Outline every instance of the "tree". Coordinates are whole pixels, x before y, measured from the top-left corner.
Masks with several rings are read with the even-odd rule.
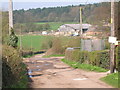
[[[81,6],[81,5],[77,6],[78,5],[74,6],[70,6],[60,7],[45,8],[41,9],[39,8],[35,9],[23,10],[15,10],[14,12],[15,24],[16,22],[18,23],[22,23],[20,22],[24,23],[27,22],[25,23],[41,22],[46,22],[50,21],[51,22],[56,21],[60,22],[58,21],[69,22],[78,22],[79,20],[79,6]],[[83,8],[83,22],[87,22],[91,24],[99,24],[103,22],[103,19],[105,23],[110,23],[110,3],[108,2],[102,2],[104,3],[90,4],[86,5],[82,5]]]
[[[53,22],[54,22],[56,17],[57,17],[57,14],[53,12],[51,12],[48,16],[48,21]]]
[[[59,20],[63,22],[70,21],[71,21],[71,18],[69,14],[65,12],[61,15],[61,20]]]
[[[69,15],[70,15],[72,20],[76,20],[75,19],[79,21],[79,7],[72,7],[70,10]]]
[[[13,29],[11,27],[11,33],[9,39],[8,45],[9,45],[15,48],[17,47],[18,39],[18,38],[15,34]]]

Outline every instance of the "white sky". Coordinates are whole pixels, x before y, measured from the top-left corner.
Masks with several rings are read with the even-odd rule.
[[[87,1],[92,2],[96,2],[94,3],[98,2],[102,2],[111,1],[109,0],[13,0],[13,2],[85,2]],[[1,0],[4,2],[8,2],[10,0]]]
[[[50,7],[65,6],[71,5],[75,5],[86,4],[87,1],[87,4],[92,3],[105,2],[109,1],[108,2],[111,0],[12,0],[13,2],[13,8],[14,10],[23,9],[27,10],[28,9],[33,8],[37,8]],[[9,9],[8,8],[8,4],[9,0],[2,0],[2,8],[5,10]]]

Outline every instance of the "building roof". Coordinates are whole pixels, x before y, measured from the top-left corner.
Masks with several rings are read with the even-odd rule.
[[[62,29],[64,28],[64,29],[68,27],[75,30],[80,30],[80,24],[65,24],[59,27]],[[88,24],[82,24],[82,28],[85,29],[87,29],[92,25]]]

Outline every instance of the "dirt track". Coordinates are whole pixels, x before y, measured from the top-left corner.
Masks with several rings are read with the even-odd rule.
[[[35,56],[24,60],[24,62],[28,65],[30,78],[31,78],[30,83],[30,87],[33,88],[112,88],[112,87],[106,84],[99,80],[102,76],[103,77],[107,75],[107,73],[103,73],[89,72],[78,69],[74,69],[65,64],[61,61],[59,60],[63,57],[57,57],[45,58],[41,58],[43,54],[39,55],[37,55]]]

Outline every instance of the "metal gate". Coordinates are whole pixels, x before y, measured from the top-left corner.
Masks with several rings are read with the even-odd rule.
[[[81,50],[84,51],[91,51],[89,52],[99,50],[104,50],[105,46],[105,41],[102,39],[81,39]]]

